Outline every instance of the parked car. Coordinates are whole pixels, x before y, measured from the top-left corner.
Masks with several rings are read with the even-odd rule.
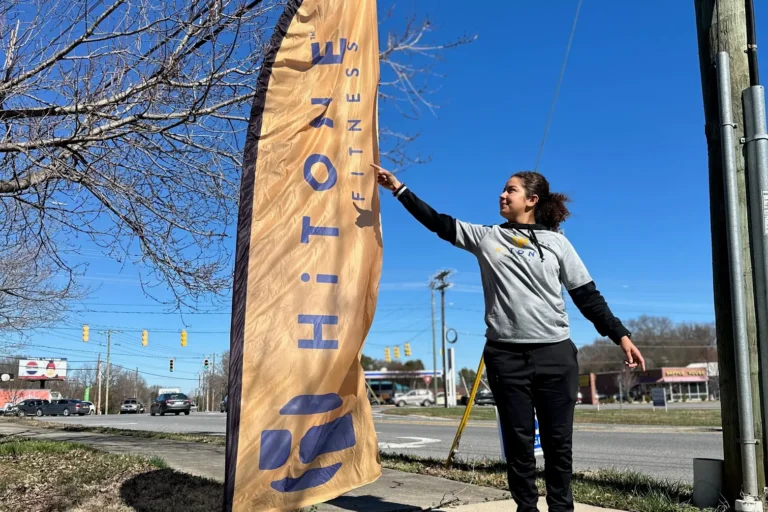
[[[0,415],[10,415],[12,410],[14,409],[14,404],[10,402],[9,402],[4,405],[4,407],[0,409]]]
[[[578,392],[577,397],[576,405],[582,404],[583,400],[583,396],[581,392]]]
[[[83,401],[82,403],[90,408],[89,409],[88,415],[95,415],[96,413],[96,406],[91,402],[87,401]]]
[[[191,402],[185,394],[181,393],[168,393],[166,394],[162,394],[153,400],[150,409],[151,416],[158,414],[163,417],[166,413],[171,413],[178,415],[183,412],[185,415],[189,415],[191,411]]]
[[[489,405],[494,406],[496,405],[495,400],[491,391],[486,389],[477,392],[475,399],[475,405]]]
[[[435,398],[432,392],[428,390],[421,389],[417,390],[412,390],[404,394],[396,393],[394,399],[396,406],[401,407],[408,405],[414,405],[429,406],[435,404]]]
[[[64,416],[77,415],[81,416],[90,414],[90,407],[86,405],[81,400],[67,399],[62,399],[56,400],[42,406],[42,415],[48,415],[53,416],[62,415]]]
[[[221,401],[220,406],[220,412],[224,413],[228,413],[228,395],[225,395],[224,399]]]
[[[11,412],[11,413],[21,417],[29,415],[43,416],[43,407],[49,404],[48,400],[34,399],[26,399],[15,405]]]
[[[145,407],[135,398],[128,398],[123,401],[120,407],[120,414],[128,414],[132,413],[134,414],[141,413],[145,413]]]

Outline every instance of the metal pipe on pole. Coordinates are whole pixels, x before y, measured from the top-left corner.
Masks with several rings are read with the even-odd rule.
[[[768,348],[768,128],[766,124],[766,113],[764,88],[758,85],[745,89],[743,93],[743,104],[745,124],[745,137],[746,159],[751,225],[751,244],[755,282],[755,295],[758,335],[758,349],[760,368],[760,385],[763,391],[761,397],[763,420],[768,412]],[[764,454],[768,457],[768,446],[763,445]]]
[[[745,289],[743,281],[743,266],[741,256],[741,242],[738,204],[738,185],[736,171],[734,136],[734,126],[731,99],[730,58],[728,52],[718,52],[716,62],[720,120],[720,129],[724,175],[727,237],[732,290],[731,297],[733,313],[733,321],[737,382],[736,381],[739,415],[743,481],[743,498],[736,501],[736,509],[741,511],[762,510],[762,504],[758,493],[756,455],[750,374],[746,313]]]

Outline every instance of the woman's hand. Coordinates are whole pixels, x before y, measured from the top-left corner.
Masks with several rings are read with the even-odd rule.
[[[380,185],[385,188],[393,192],[400,188],[402,184],[395,176],[394,174],[375,164],[370,164],[377,172],[377,180]]]
[[[620,342],[621,348],[625,355],[625,365],[630,368],[636,368],[639,364],[644,372],[646,368],[644,360],[641,353],[628,336],[623,336]]]

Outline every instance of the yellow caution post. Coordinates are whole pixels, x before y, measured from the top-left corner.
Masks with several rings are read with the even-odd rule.
[[[477,391],[480,384],[482,375],[484,368],[484,360],[482,355],[480,361],[477,371],[475,380],[467,403],[466,408],[445,464],[446,469],[450,469],[454,455],[458,448],[461,436],[471,413]]]

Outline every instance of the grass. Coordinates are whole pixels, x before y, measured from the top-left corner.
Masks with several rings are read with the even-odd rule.
[[[53,422],[42,421],[26,418],[4,417],[0,421],[4,421],[17,424],[38,428],[43,428],[71,432],[85,432],[127,437],[181,441],[226,446],[226,438],[222,436],[195,434],[188,434],[125,429],[97,426],[88,426],[64,424]]]
[[[177,511],[182,512],[218,510],[221,506],[222,491],[220,483],[170,470],[162,459],[155,457],[151,459],[134,456],[109,454],[78,443],[32,440],[20,437],[8,436],[0,439],[0,501],[3,510],[45,511],[74,510],[80,512]]]
[[[100,500],[81,503],[78,512],[176,511],[183,505],[184,512],[220,509],[223,489],[220,483],[172,471],[161,458],[146,459],[107,454],[75,443],[20,440],[0,443],[0,468],[24,468],[26,463],[9,464],[8,460],[31,461],[33,479],[47,477],[50,481],[28,484],[48,489],[33,493],[51,505],[37,509],[28,502],[13,502],[15,510],[63,510],[68,508],[59,505],[94,492],[64,492],[66,483],[78,489],[97,489]],[[659,480],[634,472],[602,470],[575,474],[572,483],[575,501],[584,504],[640,512],[694,512],[696,508],[690,505],[692,490],[690,485]],[[477,485],[507,490],[506,467],[500,462],[455,462],[451,469],[444,469],[444,460],[388,453],[380,453],[382,466],[390,469],[445,478]],[[79,427],[29,420],[5,419],[16,423],[23,422],[35,426],[82,432],[93,432],[132,437],[166,439],[224,445],[223,437],[149,432],[98,427]],[[0,504],[5,499],[21,500],[24,494],[19,487],[19,474],[0,472]],[[544,494],[544,482],[541,473],[536,481],[540,494]],[[62,473],[57,462],[62,460],[66,461]],[[200,508],[189,507],[190,503],[200,504]],[[53,489],[64,496],[56,497]],[[303,511],[312,512],[312,506]],[[122,508],[126,504],[135,508]],[[103,461],[94,465],[93,460]]]
[[[693,512],[699,509],[689,504],[692,497],[692,487],[685,484],[659,480],[637,473],[608,470],[573,474],[572,487],[575,502],[601,507],[640,512]],[[477,463],[455,462],[451,469],[445,469],[443,460],[421,458],[408,455],[398,455],[381,453],[382,467],[407,472],[435,476],[472,484],[507,490],[506,466],[499,462],[483,462]],[[537,485],[540,495],[545,495],[545,486],[542,472],[537,476]]]
[[[709,427],[721,427],[721,417],[719,409],[671,409],[667,411],[642,409],[629,409],[621,410],[613,409],[600,411],[592,410],[587,410],[576,408],[575,424],[608,424],[674,426]],[[466,411],[464,407],[443,408],[438,406],[427,408],[395,408],[385,409],[382,413],[397,416],[414,415],[454,419],[460,419]],[[474,406],[470,415],[470,420],[496,420],[495,408]]]

